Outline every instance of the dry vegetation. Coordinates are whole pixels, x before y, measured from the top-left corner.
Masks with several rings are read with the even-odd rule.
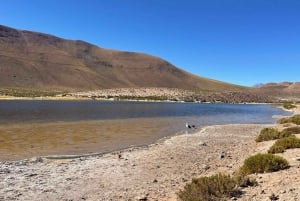
[[[215,174],[209,177],[202,177],[193,179],[191,183],[186,184],[183,190],[181,190],[178,194],[179,199],[183,201],[209,201],[226,200],[233,197],[238,197],[242,196],[242,190],[238,187],[245,187],[252,186],[257,184],[255,180],[251,180],[247,175],[255,173],[275,172],[281,170],[283,170],[289,167],[288,161],[282,157],[271,154],[261,154],[259,153],[246,159],[243,164],[240,168],[233,176],[227,175],[221,173]]]
[[[268,151],[268,153],[283,153],[286,149],[299,148],[300,148],[300,139],[295,137],[296,136],[289,136],[291,137],[286,137],[278,140],[272,145]]]
[[[229,175],[227,175],[219,173],[208,177],[202,177],[195,179],[192,180],[192,182],[187,184],[178,194],[179,199],[183,201],[204,201],[223,200],[227,199],[235,195],[239,194],[236,181],[235,182],[234,178]]]
[[[233,197],[242,197],[242,192],[240,188],[244,188],[250,186],[257,185],[256,181],[247,176],[252,174],[274,172],[286,169],[290,167],[289,162],[284,158],[274,154],[283,152],[287,149],[300,148],[300,139],[293,134],[300,134],[300,127],[296,126],[291,126],[280,131],[274,128],[263,128],[255,141],[260,142],[273,140],[277,140],[270,148],[267,153],[261,153],[248,157],[243,164],[232,176],[219,173],[208,177],[202,177],[193,179],[191,183],[186,184],[183,190],[178,193],[179,199],[185,201],[198,201],[227,200]],[[295,115],[291,117],[280,119],[278,122],[299,124],[299,115]],[[269,200],[277,200],[279,197],[272,194]]]
[[[285,137],[287,137],[291,135],[292,133],[287,131],[283,131],[283,132],[278,131],[278,129],[272,128],[264,128],[260,133],[258,137],[257,137],[255,141],[258,142],[273,140],[278,139]]]
[[[298,125],[300,125],[300,114],[296,115],[295,115],[291,117],[283,118],[278,120],[278,123],[282,124],[291,123]]]

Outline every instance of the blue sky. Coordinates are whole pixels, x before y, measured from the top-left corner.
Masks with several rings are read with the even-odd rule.
[[[83,40],[105,48],[147,53],[165,59],[176,66],[197,75],[241,85],[252,86],[259,83],[289,81],[300,81],[300,0],[294,0],[83,0],[10,0],[1,2],[1,11],[0,24],[16,28],[30,30],[52,34],[66,39]]]

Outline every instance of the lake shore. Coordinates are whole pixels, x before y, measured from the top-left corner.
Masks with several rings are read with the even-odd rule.
[[[7,200],[137,200],[145,198],[148,200],[176,200],[176,192],[183,187],[185,183],[189,182],[192,178],[203,175],[209,175],[216,172],[233,172],[240,166],[243,160],[256,150],[256,146],[254,140],[261,129],[270,125],[250,124],[245,125],[230,125],[208,126],[193,134],[181,135],[175,136],[147,147],[133,148],[107,154],[103,156],[84,157],[75,159],[63,160],[51,160],[43,158],[35,158],[27,160],[0,163],[0,180],[5,182],[0,183],[0,199]],[[222,153],[227,156],[221,157]]]
[[[138,88],[120,88],[96,90],[91,91],[65,92],[63,93],[53,92],[52,91],[52,95],[45,95],[45,93],[51,93],[51,92],[30,91],[23,90],[9,91],[9,93],[0,93],[0,100],[97,100],[110,101],[114,100],[137,101],[147,101],[180,102],[196,102],[219,103],[274,103],[278,102],[277,98],[273,98],[269,97],[249,91],[227,91],[223,92],[217,91],[213,92],[205,91],[199,91],[187,90],[175,88],[153,87],[140,87]]]
[[[52,160],[38,157],[25,160],[6,162],[0,162],[0,200],[130,200],[176,200],[178,191],[193,178],[200,176],[207,176],[219,172],[231,173],[237,170],[246,158],[258,152],[265,152],[272,142],[255,143],[254,139],[264,127],[276,126],[271,124],[237,124],[235,125],[223,125],[207,126],[192,134],[185,134],[171,137],[148,146],[131,148],[106,154],[102,156],[83,157],[74,159],[60,160]],[[300,154],[299,149],[285,153],[291,163],[291,168],[282,172],[255,175],[259,182],[259,186],[242,189],[245,193],[239,200],[270,200],[269,197],[274,193],[284,200],[297,200],[300,194],[299,163],[293,159]]]

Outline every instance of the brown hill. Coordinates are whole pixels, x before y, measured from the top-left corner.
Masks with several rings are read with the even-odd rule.
[[[196,76],[184,71],[161,59],[156,57],[144,54],[131,52],[126,52],[104,49],[82,41],[76,41],[68,40],[45,34],[28,31],[19,30],[0,25],[0,88],[16,87],[34,89],[95,90],[95,89],[116,88],[149,87],[163,87],[172,88],[191,89],[203,91],[232,91],[244,89],[243,87],[201,77]]]
[[[278,99],[287,99],[294,100],[292,99],[298,100],[300,97],[300,82],[283,82],[279,83],[270,83],[264,84],[254,89],[255,92],[259,94],[264,94],[264,95],[273,97]]]

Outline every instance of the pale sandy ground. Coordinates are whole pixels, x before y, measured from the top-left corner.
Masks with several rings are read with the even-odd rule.
[[[277,154],[288,160],[291,167],[288,169],[276,172],[252,175],[257,181],[258,185],[254,187],[243,188],[244,194],[239,200],[244,201],[264,201],[271,200],[270,197],[273,193],[278,200],[283,201],[300,201],[300,149],[291,149],[286,151],[282,154]],[[269,148],[275,141],[269,141],[260,143],[255,152],[259,152],[266,153]],[[298,134],[297,137],[300,137]]]
[[[43,159],[42,163],[36,160],[30,161],[4,162],[0,164],[0,199],[5,200],[137,200],[147,197],[148,200],[176,200],[176,193],[183,185],[194,177],[201,175],[208,175],[218,171],[222,171],[232,172],[239,166],[241,160],[253,153],[255,146],[254,138],[257,134],[265,125],[226,125],[222,126],[209,126],[194,134],[176,136],[148,147],[131,149],[123,151],[119,160],[119,152],[107,154],[101,157],[96,157],[82,158],[70,160],[49,160]],[[226,158],[221,158],[220,156],[222,152],[226,152]]]
[[[271,200],[270,195],[274,194],[275,199],[282,201],[300,201],[300,149],[289,149],[283,153],[278,155],[283,157],[288,160],[291,168],[284,170],[276,172],[252,175],[258,182],[258,186],[243,189],[244,195],[238,200],[245,201],[264,201]],[[267,153],[268,149],[272,146],[275,141],[269,141],[265,142],[257,143],[255,151],[257,153]],[[285,126],[279,124],[271,126],[280,130]],[[294,110],[294,114],[300,114],[300,105]],[[300,134],[295,135],[300,139]]]
[[[209,126],[202,129],[193,134],[175,136],[147,147],[130,149],[120,152],[110,153],[103,156],[97,156],[65,160],[33,159],[11,162],[0,162],[0,200],[80,200],[177,200],[176,192],[194,177],[211,175],[217,172],[232,173],[240,167],[245,158],[258,152],[265,152],[273,142],[255,143],[254,139],[262,128],[275,125],[265,125],[252,124],[248,125],[233,125]],[[282,155],[290,161],[291,166],[288,170],[272,173],[254,175],[258,181],[258,186],[243,188],[244,194],[237,200],[270,200],[270,196],[274,193],[278,200],[300,200],[300,161],[296,160],[300,155],[299,149],[289,150]]]

